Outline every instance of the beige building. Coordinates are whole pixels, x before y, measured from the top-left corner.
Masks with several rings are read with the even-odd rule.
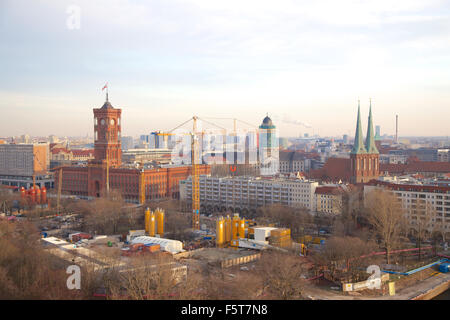
[[[315,211],[314,191],[318,184],[317,182],[294,178],[262,178],[238,176],[225,178],[209,176],[200,176],[200,202],[202,210],[207,212],[218,211],[248,212],[256,210],[256,208],[270,205],[277,204],[300,208],[305,208],[310,211]],[[192,184],[190,176],[187,180],[180,182],[180,198],[190,203],[192,196]]]
[[[41,143],[37,144],[0,144],[0,184],[12,186],[20,186],[29,187],[32,183],[34,174],[36,179],[36,183],[40,186],[50,187],[53,182],[53,178],[48,174],[49,162],[49,145],[46,143]]]
[[[401,182],[378,181],[372,181],[369,185],[364,186],[364,195],[375,189],[385,189],[391,192],[400,200],[409,224],[410,232],[412,234],[417,231],[418,225],[417,221],[427,215],[429,220],[428,231],[438,233],[443,239],[450,240],[450,186],[441,186],[429,184],[415,184],[407,181]]]
[[[316,207],[316,211],[325,213],[338,214],[342,213],[343,196],[344,190],[341,186],[318,186],[315,191]]]

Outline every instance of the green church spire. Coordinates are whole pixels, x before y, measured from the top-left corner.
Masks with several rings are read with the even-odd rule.
[[[370,108],[368,121],[368,125],[366,139],[365,148],[366,146],[367,153],[372,154],[379,154],[379,152],[375,144],[374,133],[372,120],[371,101],[370,99]]]
[[[362,131],[360,113],[360,102],[358,99],[358,108],[357,123],[356,130],[355,134],[354,145],[351,151],[351,154],[363,154],[367,153],[367,152],[364,145]]]

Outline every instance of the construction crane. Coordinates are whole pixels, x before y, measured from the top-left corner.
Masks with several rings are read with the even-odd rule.
[[[57,200],[57,213],[59,216],[60,212],[60,202],[62,186],[62,167],[59,168],[58,179],[58,183]]]
[[[226,130],[226,129],[215,124],[200,118],[194,115],[192,118],[182,123],[176,127],[169,131],[165,133],[158,133],[158,135],[163,136],[175,135],[174,131],[187,123],[192,120],[193,122],[192,132],[188,134],[191,136],[191,161],[192,195],[192,227],[195,231],[200,229],[200,200],[199,177],[200,154],[199,145],[199,135],[204,133],[203,131],[199,132],[197,125],[197,121],[201,120],[214,126],[223,129],[221,130]]]
[[[199,217],[200,219],[200,200],[199,177],[199,149],[198,136],[196,136],[197,128],[197,119],[198,119],[195,115],[193,118],[193,129],[191,141],[191,153],[192,175],[192,222],[194,231],[200,229]]]

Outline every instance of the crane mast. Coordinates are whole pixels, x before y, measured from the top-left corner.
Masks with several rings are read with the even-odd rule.
[[[197,131],[197,118],[195,115],[193,118],[193,128],[191,144],[192,166],[192,227],[195,231],[200,229],[199,216],[200,218],[200,201],[199,178],[199,145],[198,136],[196,135]]]

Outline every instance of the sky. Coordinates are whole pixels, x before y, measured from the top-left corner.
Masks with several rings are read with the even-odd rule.
[[[33,136],[57,135],[62,136],[93,136],[93,108],[100,108],[105,100],[104,84],[108,83],[109,99],[113,106],[122,109],[122,135],[138,136],[156,130],[169,130],[193,116],[237,118],[258,126],[268,112],[282,136],[296,136],[305,133],[329,136],[354,135],[358,102],[360,98],[364,132],[366,128],[370,99],[372,99],[374,125],[381,125],[381,134],[393,134],[395,130],[395,114],[399,115],[399,136],[450,136],[450,1],[428,0],[380,0],[374,1],[338,0],[229,0],[225,1],[205,0],[69,0],[0,0],[0,136],[15,136],[27,133]],[[232,129],[232,122],[225,120],[215,120],[222,126]]]

